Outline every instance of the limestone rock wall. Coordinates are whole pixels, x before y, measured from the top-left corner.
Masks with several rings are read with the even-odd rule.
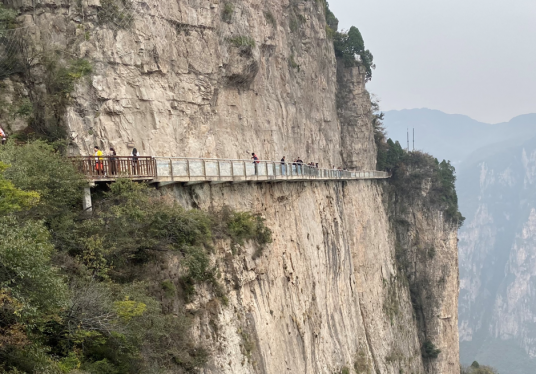
[[[314,161],[323,166],[341,166],[341,134],[336,107],[336,64],[331,40],[326,37],[322,2],[289,0],[236,0],[227,2],[215,0],[132,0],[132,10],[126,10],[111,21],[102,22],[103,5],[100,0],[36,0],[34,9],[32,0],[6,0],[10,5],[22,10],[21,21],[32,30],[32,39],[50,49],[55,45],[66,45],[70,55],[90,60],[94,68],[90,81],[81,81],[73,95],[74,101],[68,110],[66,121],[73,141],[72,153],[89,154],[95,144],[107,148],[112,146],[122,154],[128,154],[134,146],[144,155],[235,158],[248,159],[254,151],[263,159],[278,159],[285,155],[289,159],[300,157],[305,161]],[[106,0],[114,2],[121,8],[122,0]]]
[[[261,214],[273,232],[273,241],[257,259],[254,255],[255,248],[246,246],[240,255],[233,255],[229,243],[222,240],[216,247],[214,261],[220,265],[222,281],[229,295],[229,306],[217,301],[208,290],[198,289],[197,300],[188,306],[198,316],[195,330],[197,338],[211,348],[212,356],[205,373],[335,373],[347,366],[358,373],[416,373],[455,374],[459,373],[457,322],[457,301],[456,232],[438,215],[432,217],[417,207],[413,212],[416,217],[408,236],[421,236],[420,245],[435,245],[437,252],[434,261],[417,256],[414,260],[417,275],[431,282],[430,293],[424,297],[434,298],[434,306],[424,308],[426,330],[422,329],[421,316],[416,314],[408,282],[398,270],[397,237],[385,208],[385,193],[380,181],[353,181],[346,183],[330,182],[322,183],[207,185],[165,187],[162,192],[175,197],[183,206],[217,210],[225,204],[238,211],[248,211]],[[441,351],[438,359],[422,359],[421,346],[425,339],[432,340]],[[174,273],[163,272],[162,279],[174,279]]]
[[[222,266],[226,287],[230,293],[230,303],[200,317],[196,334],[209,345],[215,342],[212,360],[205,373],[335,373],[345,366],[353,369],[355,364],[362,373],[425,373],[408,289],[390,282],[396,275],[394,241],[383,205],[383,191],[377,182],[362,181],[345,184],[338,183],[276,184],[269,185],[247,184],[224,186],[175,187],[171,193],[186,206],[204,209],[217,208],[226,204],[237,210],[261,213],[274,233],[273,241],[258,259],[252,260],[253,247],[238,257],[232,257],[230,247],[223,242],[217,249],[217,259]],[[210,295],[202,293],[194,308],[206,309],[199,303],[210,303]],[[251,342],[248,353],[243,347],[245,339]],[[433,373],[455,373],[455,371],[440,370]],[[397,312],[389,311],[389,302]]]
[[[451,223],[446,221],[441,213],[417,200],[408,208],[397,209],[391,216],[396,235],[395,254],[398,266],[404,268],[403,281],[408,283],[417,327],[417,332],[421,345],[428,341],[441,351],[437,359],[431,358],[424,358],[425,370],[429,373],[459,373],[458,310],[459,276],[458,272],[457,243],[457,228]],[[426,187],[422,194],[426,195]]]

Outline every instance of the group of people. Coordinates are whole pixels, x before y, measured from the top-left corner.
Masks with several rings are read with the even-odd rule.
[[[302,166],[306,165],[311,168],[319,169],[319,164],[314,162],[305,163],[300,156],[292,161],[292,167],[295,172],[302,173]],[[288,164],[286,160],[286,156],[283,156],[281,160],[281,174],[286,176],[287,170],[287,166]],[[257,166],[260,162],[258,156],[253,152],[251,157],[255,166],[255,174],[257,174]]]
[[[95,166],[95,170],[98,175],[102,175],[104,176],[108,174],[113,175],[118,175],[118,158],[115,149],[111,147],[108,152],[106,156],[108,162],[106,164],[105,161],[105,156],[103,151],[97,146],[94,147]],[[140,154],[136,148],[133,148],[132,152],[129,158],[129,161],[131,165],[133,175],[139,174],[139,167],[138,162]],[[108,165],[105,169],[105,164]]]
[[[292,165],[295,166],[300,166],[305,165],[314,168],[318,168],[319,166],[318,167],[319,164],[314,162],[310,162],[306,164],[301,158],[302,157],[298,157],[298,158],[293,160]],[[287,163],[286,160],[286,156],[283,156],[281,160],[281,165],[283,165]]]

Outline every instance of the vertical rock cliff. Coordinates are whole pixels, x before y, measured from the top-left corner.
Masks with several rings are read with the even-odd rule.
[[[20,11],[19,21],[27,28],[29,40],[44,52],[56,49],[92,63],[91,78],[78,82],[63,117],[71,139],[70,150],[76,154],[88,154],[94,145],[113,147],[122,155],[137,147],[143,155],[238,158],[249,158],[248,153],[255,151],[262,159],[297,158],[317,162],[323,167],[342,166],[354,169],[374,169],[376,159],[370,99],[365,87],[365,74],[358,68],[337,67],[332,42],[326,35],[323,1],[271,0],[266,1],[170,0],[125,1],[121,0],[5,0]],[[174,186],[160,189],[186,206],[209,210],[228,205],[234,209],[262,214],[275,240],[258,257],[247,244],[236,257],[228,241],[217,242],[213,259],[220,269],[229,300],[228,305],[220,303],[208,290],[197,289],[197,298],[187,306],[196,317],[195,338],[212,351],[205,373],[332,373],[346,368],[357,373],[414,373],[453,374],[459,372],[456,302],[458,293],[456,228],[447,222],[439,209],[427,204],[427,184],[420,189],[421,199],[394,198],[392,187],[380,181],[329,182]],[[33,86],[24,88],[27,80],[11,77],[8,98],[13,103],[33,90],[37,95],[48,87],[38,64],[29,66]],[[164,280],[177,278],[177,257],[158,273]],[[442,352],[422,355],[427,344]]]
[[[464,192],[460,197],[468,209],[469,222],[460,232],[460,336],[462,351],[461,359],[465,362],[476,359],[489,363],[501,371],[518,374],[532,372],[536,359],[536,341],[534,337],[536,312],[533,288],[536,228],[536,211],[533,188],[535,180],[536,152],[533,139],[523,142],[502,143],[476,153],[477,159],[467,164],[460,178],[460,186]]]

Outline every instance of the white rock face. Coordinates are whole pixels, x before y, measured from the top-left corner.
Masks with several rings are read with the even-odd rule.
[[[355,169],[371,169],[375,167],[369,96],[365,89],[364,74],[358,68],[340,69],[340,83],[348,89],[338,109],[343,120],[339,121],[336,104],[337,68],[331,40],[326,37],[323,4],[310,1],[246,0],[229,3],[210,0],[192,1],[133,0],[133,11],[122,11],[130,22],[127,27],[124,19],[99,23],[99,14],[103,9],[98,1],[83,3],[82,12],[68,1],[50,0],[33,12],[30,0],[13,1],[15,6],[26,10],[24,22],[37,44],[44,49],[68,45],[69,55],[90,60],[94,67],[91,79],[80,83],[73,94],[74,102],[68,110],[66,121],[73,139],[72,153],[89,154],[95,144],[104,148],[113,147],[121,154],[128,154],[134,146],[144,155],[235,158],[244,159],[253,151],[262,159],[297,158],[317,162],[322,166],[345,166]]]
[[[202,209],[217,209],[225,205],[237,210],[261,213],[274,233],[274,240],[257,260],[252,260],[253,248],[247,247],[244,255],[233,257],[228,243],[220,243],[216,252],[216,259],[222,266],[226,286],[230,293],[230,303],[200,317],[196,329],[198,338],[213,347],[213,358],[205,373],[331,373],[345,366],[352,368],[356,362],[369,373],[445,373],[459,373],[457,321],[458,276],[456,269],[456,232],[437,215],[433,218],[417,212],[416,227],[411,234],[419,236],[425,246],[434,244],[437,252],[434,262],[433,293],[438,302],[431,313],[427,338],[434,342],[442,352],[436,360],[422,360],[417,326],[407,285],[397,278],[394,238],[383,204],[383,190],[377,181],[356,181],[345,184],[334,182],[325,183],[209,185],[174,188],[168,191],[186,207],[196,206]],[[245,352],[244,339],[251,343],[249,352]],[[449,267],[447,273],[442,273],[441,267]],[[206,295],[205,303],[210,303],[210,296]]]

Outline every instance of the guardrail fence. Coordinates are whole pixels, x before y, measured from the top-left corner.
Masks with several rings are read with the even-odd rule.
[[[78,170],[92,179],[113,179],[120,178],[143,179],[154,179],[156,175],[155,158],[140,156],[136,158],[120,156],[103,156],[99,157],[93,156],[85,157],[70,157],[70,159]]]
[[[158,182],[215,182],[238,181],[298,180],[319,179],[327,180],[340,179],[344,180],[359,179],[382,179],[390,177],[387,172],[377,171],[348,171],[318,168],[296,163],[283,163],[275,161],[259,161],[255,163],[250,160],[216,159],[156,157],[142,157],[104,156],[98,158],[94,156],[86,157],[70,157],[76,168],[93,180],[112,180],[117,178],[148,179]]]

